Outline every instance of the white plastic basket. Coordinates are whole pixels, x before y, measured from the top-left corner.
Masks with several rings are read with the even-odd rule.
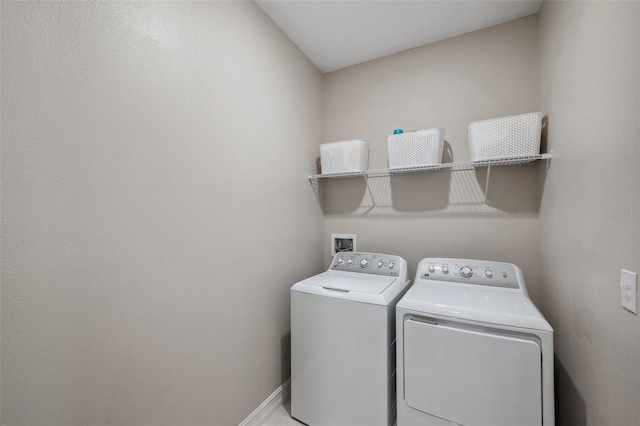
[[[367,141],[363,139],[358,139],[320,144],[321,156],[321,174],[328,174],[356,172],[368,170],[369,152],[369,145]]]
[[[478,161],[529,156],[539,154],[543,112],[531,113],[473,122],[468,125],[468,135],[470,151],[472,161]]]
[[[435,128],[398,134],[388,135],[387,139],[389,168],[396,169],[420,167],[441,164],[443,151],[444,139],[444,128]]]

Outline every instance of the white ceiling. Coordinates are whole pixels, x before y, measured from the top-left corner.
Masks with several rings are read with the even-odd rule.
[[[373,0],[354,1],[350,0],[256,0],[257,5],[274,21],[323,73],[329,72],[419,46],[492,26],[537,13],[543,0],[389,0],[385,1]]]

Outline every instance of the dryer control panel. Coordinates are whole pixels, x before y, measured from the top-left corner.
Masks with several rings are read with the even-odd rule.
[[[398,256],[374,253],[346,252],[337,253],[331,265],[330,270],[337,270],[349,272],[362,273],[397,277],[405,273],[406,267],[406,261],[402,258]]]
[[[509,288],[516,289],[524,288],[524,280],[521,269],[511,263],[466,259],[426,258],[419,263],[416,279],[446,281],[470,284]]]

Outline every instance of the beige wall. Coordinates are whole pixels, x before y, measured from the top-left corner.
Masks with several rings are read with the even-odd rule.
[[[560,425],[595,425],[628,426],[640,424],[640,318],[624,310],[620,305],[620,269],[640,272],[640,142],[640,2],[549,2],[544,4],[540,14],[540,107],[549,113],[548,143],[554,154],[544,190],[540,215],[540,280],[541,308],[555,329],[557,412]]]
[[[96,424],[238,424],[289,376],[289,287],[296,281],[322,270],[321,214],[304,175],[313,170],[322,132],[321,74],[252,2],[36,2],[2,2],[2,423],[11,425]],[[296,261],[284,263],[289,252]]]
[[[387,168],[386,135],[398,127],[406,130],[444,127],[446,144],[452,153],[445,156],[446,161],[469,161],[466,127],[468,122],[514,114],[537,111],[537,15],[403,52],[324,75],[324,138],[325,142],[364,137],[371,145],[370,168]],[[398,254],[407,258],[412,276],[419,260],[425,257],[460,257],[514,262],[524,270],[532,297],[537,298],[539,181],[545,169],[539,164],[513,168],[494,169],[491,174],[488,210],[483,207],[483,194],[486,171],[432,174],[371,180],[377,207],[363,215],[371,203],[361,180],[328,182],[323,189],[325,218],[325,264],[329,261],[329,239],[331,233],[356,233],[358,250]]]
[[[412,271],[423,256],[486,258],[513,262],[523,267],[531,295],[556,330],[557,411],[560,425],[639,425],[637,394],[640,384],[640,322],[620,307],[618,283],[621,267],[640,273],[639,185],[640,3],[546,2],[540,14],[331,73],[323,76],[252,3],[2,3],[2,424],[237,424],[289,376],[289,285],[321,270],[328,262],[330,233],[357,233],[359,249],[404,255]],[[467,122],[541,109],[550,116],[548,145],[555,153],[547,174],[543,164],[493,170],[488,209],[483,209],[484,172],[465,172],[371,180],[378,207],[363,215],[371,203],[360,180],[329,183],[321,188],[324,221],[304,175],[313,169],[320,142],[363,137],[371,142],[371,168],[386,168],[386,135],[396,128],[446,127],[447,161],[467,161]],[[283,253],[295,243],[296,261],[282,268]]]

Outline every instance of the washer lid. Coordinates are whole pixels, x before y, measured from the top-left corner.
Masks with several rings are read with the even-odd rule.
[[[355,273],[336,271],[328,271],[303,280],[302,282],[309,285],[319,286],[326,289],[346,292],[350,292],[372,294],[382,294],[397,278],[393,277],[369,274]]]
[[[545,331],[554,331],[528,297],[520,292],[509,289],[486,287],[479,287],[453,283],[442,283],[435,281],[421,281],[414,284],[400,301],[396,307],[411,310],[443,317],[457,318],[493,324],[526,328]]]

